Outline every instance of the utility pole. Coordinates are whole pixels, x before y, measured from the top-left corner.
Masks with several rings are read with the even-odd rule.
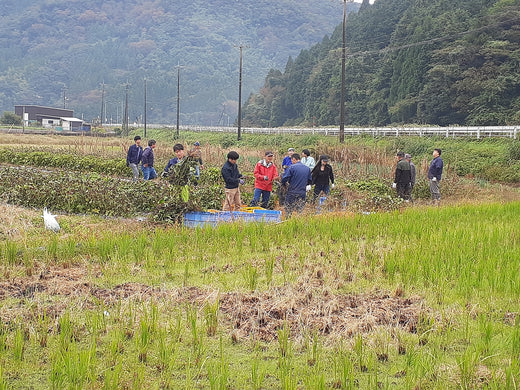
[[[105,113],[105,108],[104,97],[105,87],[104,82],[103,80],[102,87],[102,92],[101,107],[101,111],[100,122],[101,128],[103,125],[103,120]]]
[[[126,90],[125,97],[125,102],[124,113],[123,122],[124,134],[127,135],[128,135],[129,131],[128,126],[128,87],[129,89],[128,82],[127,82],[125,90]]]
[[[178,64],[176,68],[177,68],[177,102],[176,123],[176,137],[179,138],[180,134],[179,121],[180,123],[180,70],[181,66]]]
[[[66,87],[63,87],[63,107],[65,110],[66,106]]]
[[[144,80],[144,136],[146,139],[147,133],[147,92],[146,77]]]
[[[341,81],[340,104],[340,120],[339,137],[340,143],[344,143],[345,111],[345,73],[346,51],[346,33],[347,5],[347,0],[343,0],[343,11],[342,34],[342,43],[341,66]]]
[[[237,119],[238,124],[237,139],[239,142],[241,139],[241,119],[242,115],[241,111],[242,97],[242,76],[243,50],[244,48],[248,48],[248,46],[242,45],[242,44],[238,46],[240,50],[239,76],[239,87],[238,108],[238,121]]]

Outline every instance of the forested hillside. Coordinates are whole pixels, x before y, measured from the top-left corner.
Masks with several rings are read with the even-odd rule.
[[[319,41],[341,21],[342,2],[326,0],[216,0],[212,1],[190,0],[1,0],[0,8],[0,110],[13,111],[14,104],[35,104],[73,108],[76,115],[91,119],[101,115],[102,84],[105,84],[106,115],[108,120],[120,120],[125,92],[125,84],[129,84],[129,116],[131,122],[144,114],[144,79],[147,78],[148,121],[173,122],[176,117],[177,79],[177,65],[181,65],[181,120],[185,123],[213,123],[236,119],[238,92],[239,45],[246,45],[243,58],[243,92],[246,97],[261,86],[267,70],[284,66],[288,55],[293,55]],[[349,4],[353,10],[359,8],[359,4]]]
[[[443,125],[459,124],[474,125],[500,125],[520,123],[520,0],[379,0],[372,7],[364,3],[359,12],[349,16],[347,23],[346,106],[346,125],[383,125],[413,123]],[[341,79],[341,53],[342,33],[340,25],[329,38],[288,60],[284,71],[272,70],[267,74],[264,87],[256,94],[251,96],[244,108],[244,124],[270,126],[302,124],[335,125],[339,124],[339,102]]]

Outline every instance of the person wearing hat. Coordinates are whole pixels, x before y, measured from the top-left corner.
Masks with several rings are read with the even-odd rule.
[[[194,148],[190,151],[189,155],[193,157],[194,159],[198,161],[198,163],[195,168],[195,179],[198,181],[200,177],[200,170],[203,169],[203,164],[201,156],[202,155],[200,147],[200,143],[198,141],[193,144]]]
[[[282,169],[283,167],[284,171],[291,165],[292,165],[292,157],[295,152],[295,149],[293,148],[289,148],[287,154],[287,155],[283,160],[282,165]]]
[[[411,181],[411,169],[409,161],[404,158],[404,153],[400,151],[395,155],[398,160],[395,172],[395,178],[392,187],[396,189],[398,196],[407,201],[409,200],[407,193],[409,189]]]
[[[302,164],[308,166],[311,170],[316,166],[316,162],[314,158],[309,154],[311,154],[309,150],[308,149],[304,149],[302,152],[302,156],[301,161]]]
[[[334,182],[334,176],[332,167],[329,163],[329,157],[326,155],[322,155],[319,160],[317,164],[312,171],[312,184],[314,184],[313,201],[314,203],[322,191],[325,195],[329,195],[331,187],[333,189],[335,185]]]
[[[415,164],[411,161],[413,159],[412,158],[411,154],[405,153],[404,157],[410,164],[411,176],[410,185],[407,190],[407,195],[409,200],[412,201],[412,192],[414,185],[415,187],[416,179],[416,168]]]
[[[261,197],[261,207],[267,208],[272,190],[274,180],[278,180],[279,177],[277,169],[273,162],[273,157],[274,155],[272,151],[267,151],[265,154],[265,158],[259,161],[256,165],[254,171],[255,183],[254,194],[250,206],[254,207],[258,205]]]

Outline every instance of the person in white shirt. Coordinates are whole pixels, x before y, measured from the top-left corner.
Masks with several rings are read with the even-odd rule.
[[[305,165],[310,168],[311,172],[316,165],[315,159],[311,156],[310,157],[310,152],[308,149],[304,149],[302,152],[302,157],[301,162],[304,166]]]

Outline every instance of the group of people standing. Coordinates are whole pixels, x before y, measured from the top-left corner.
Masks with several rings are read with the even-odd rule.
[[[154,150],[156,146],[156,141],[152,139],[148,141],[148,146],[143,150],[141,143],[141,137],[137,135],[134,138],[134,144],[129,147],[127,154],[126,165],[132,169],[133,181],[137,181],[139,178],[139,164],[141,164],[141,169],[144,180],[151,180],[157,178],[158,176],[154,166]],[[186,157],[184,147],[182,144],[175,144],[173,150],[175,157],[171,158],[161,174],[161,177],[166,177],[170,173],[170,169],[183,161]],[[197,181],[200,176],[200,169],[203,169],[203,163],[202,161],[199,142],[195,142],[191,154],[196,157],[197,163],[195,169],[195,181]]]
[[[307,198],[307,193],[314,187],[312,202],[316,201],[321,194],[328,196],[335,185],[333,169],[327,155],[321,155],[317,163],[308,149],[304,149],[301,154],[296,153],[294,148],[289,148],[282,162],[283,173],[279,173],[274,161],[274,152],[266,151],[264,157],[255,165],[254,174],[254,193],[250,206],[259,206],[267,208],[275,182],[280,185],[280,200],[288,214],[303,211]],[[232,151],[227,154],[227,160],[221,169],[221,174],[225,183],[225,202],[223,208],[226,212],[233,209],[237,210],[242,206],[239,186],[245,183],[246,177],[240,173],[237,164],[239,155],[236,151]],[[148,146],[143,150],[140,136],[135,136],[133,145],[129,147],[127,155],[127,166],[131,168],[134,182],[139,179],[139,163],[145,180],[151,180],[158,176],[154,166],[154,150],[156,146],[156,141],[152,139],[148,141]],[[394,182],[392,187],[396,189],[398,196],[408,202],[412,200],[412,191],[416,182],[416,168],[409,153],[398,152],[396,156],[397,160]],[[442,178],[443,162],[440,157],[442,149],[434,149],[433,156],[428,172],[429,187],[434,204],[439,204],[441,198],[439,184]],[[183,144],[176,144],[173,148],[175,157],[170,160],[160,176],[168,176],[170,168],[183,161],[186,157]],[[195,176],[196,183],[203,165],[200,155],[200,142],[195,142],[190,155],[195,155],[197,160]]]
[[[396,156],[397,162],[394,181],[392,187],[396,189],[397,195],[407,202],[412,201],[412,191],[416,181],[416,168],[412,160],[412,156],[403,152],[398,152]],[[441,180],[443,171],[443,161],[440,157],[442,152],[441,149],[434,149],[433,154],[433,159],[430,164],[428,172],[429,187],[433,202],[437,205],[440,203],[441,196],[439,184]]]
[[[332,167],[329,163],[329,157],[322,154],[317,164],[306,148],[302,153],[303,159],[295,152],[294,148],[289,148],[287,153],[282,162],[283,173],[281,176],[273,160],[275,154],[271,151],[266,151],[264,157],[255,165],[254,174],[254,193],[250,206],[260,206],[267,208],[273,188],[274,183],[279,183],[283,194],[282,203],[288,216],[294,212],[301,212],[305,205],[308,193],[314,184],[313,202],[322,192],[326,195],[330,194],[330,189],[334,187],[334,176]],[[221,170],[222,176],[225,182],[225,188],[226,198],[223,210],[228,211],[234,209],[239,209],[241,205],[239,185],[244,183],[245,177],[238,171],[237,162],[239,156],[237,152],[232,151],[227,154],[227,160]]]

